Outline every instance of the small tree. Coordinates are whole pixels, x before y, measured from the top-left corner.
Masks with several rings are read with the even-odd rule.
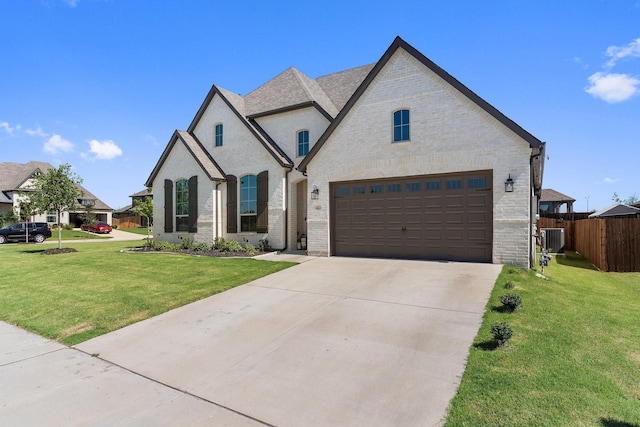
[[[629,198],[625,199],[620,198],[616,191],[615,191],[612,197],[613,202],[630,205],[635,203],[639,201],[640,200],[636,194],[635,192],[633,195],[629,196]]]
[[[71,165],[67,164],[61,164],[57,169],[53,168],[34,177],[34,183],[32,189],[29,193],[29,197],[32,205],[39,213],[56,212],[58,227],[58,248],[62,249],[61,226],[61,214],[76,208],[78,198],[83,195],[82,191],[78,188],[78,184],[82,183],[82,179],[71,171]]]
[[[132,212],[137,215],[145,217],[147,220],[147,239],[150,240],[150,235],[151,223],[153,216],[153,200],[151,196],[146,196],[143,200],[138,199],[134,200],[134,205],[132,209]],[[150,193],[152,192],[152,188],[147,188],[147,192]]]
[[[0,227],[2,227],[8,224],[13,223],[18,221],[18,219],[14,212],[10,211],[11,212],[0,212]]]
[[[94,205],[91,203],[84,205],[84,212],[80,215],[82,223],[85,224],[91,225],[97,222],[97,220],[96,215],[93,210]],[[87,233],[88,235],[88,230]]]

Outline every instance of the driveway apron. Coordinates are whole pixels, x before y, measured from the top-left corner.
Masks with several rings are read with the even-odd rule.
[[[501,269],[501,265],[462,263],[346,258],[333,257],[314,259],[255,281],[75,346],[81,351],[163,385],[197,398],[213,406],[245,416],[242,420],[280,426],[415,426],[439,425],[460,381],[470,346],[478,330],[491,289]],[[222,418],[211,425],[227,425]]]

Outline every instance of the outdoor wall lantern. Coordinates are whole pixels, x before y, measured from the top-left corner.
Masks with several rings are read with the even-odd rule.
[[[509,173],[509,176],[507,180],[505,182],[505,192],[513,192],[514,190],[514,182]]]
[[[319,190],[317,186],[315,185],[314,184],[313,189],[311,192],[311,199],[313,200],[317,200],[319,196]]]

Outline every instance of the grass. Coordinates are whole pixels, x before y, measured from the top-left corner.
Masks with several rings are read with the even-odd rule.
[[[56,247],[56,243],[0,245],[0,256],[3,268],[0,284],[0,320],[10,323],[48,338],[57,340],[67,345],[72,345],[228,289],[294,265],[290,263],[263,261],[247,258],[217,258],[155,253],[127,253],[120,250],[133,246],[131,241],[66,244],[76,249],[76,253],[45,255],[43,250]]]
[[[640,426],[640,273],[601,273],[576,253],[568,252],[566,258],[556,256],[545,270],[547,280],[536,277],[535,273],[508,266],[504,267],[493,290],[478,335],[470,350],[467,366],[458,391],[450,406],[446,426],[516,426],[520,425],[634,427]],[[514,330],[513,338],[503,347],[497,348],[490,334],[491,325],[497,322],[507,322]],[[521,295],[522,305],[514,314],[502,309],[498,297],[507,293]],[[509,280],[516,285],[512,290],[504,287]]]
[[[147,236],[147,227],[137,227],[135,228],[126,228],[118,229],[122,231],[123,231],[137,234],[145,236]],[[151,230],[151,236],[153,236],[153,230]]]
[[[90,233],[77,229],[70,230],[62,229],[62,240],[79,240],[102,239],[108,239],[113,238],[109,235],[107,235],[92,233]],[[57,242],[58,236],[58,229],[51,229],[52,235],[46,242]]]

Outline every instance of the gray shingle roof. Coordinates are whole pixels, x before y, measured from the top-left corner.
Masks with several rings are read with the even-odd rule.
[[[316,81],[310,78],[292,66],[286,70],[245,96],[246,116],[255,116],[296,106],[309,104],[315,102],[332,117],[337,116],[338,110],[329,97],[319,85]]]
[[[6,162],[0,163],[0,191],[7,192],[16,191],[29,179],[38,171],[45,173],[49,169],[55,168],[48,162],[30,161],[25,164]],[[77,187],[83,194],[82,199],[95,199],[95,204],[93,208],[96,210],[113,210],[83,186],[78,183]],[[4,199],[8,199],[5,193]]]
[[[540,202],[575,202],[576,200],[557,191],[552,189],[542,189],[541,191]]]
[[[150,192],[146,189],[142,190],[141,190],[129,196],[130,197],[139,197],[148,196],[152,196],[152,192]]]
[[[373,68],[375,64],[370,64],[323,76],[316,78],[318,84],[330,98],[339,111],[341,110],[360,84],[362,83],[368,74]]]
[[[146,182],[146,187],[152,187],[154,180],[176,143],[183,143],[187,149],[203,170],[208,175],[209,179],[221,181],[226,179],[224,172],[217,164],[208,152],[197,139],[194,135],[186,131],[176,130],[170,140],[157,163]]]
[[[0,163],[0,191],[11,191],[16,190],[33,175],[36,170],[43,172],[53,167],[51,164],[45,162],[31,161],[29,163],[23,164],[8,162]]]
[[[640,216],[640,208],[635,207],[623,204],[617,204],[606,208],[589,215],[589,218],[616,217],[614,216]]]

